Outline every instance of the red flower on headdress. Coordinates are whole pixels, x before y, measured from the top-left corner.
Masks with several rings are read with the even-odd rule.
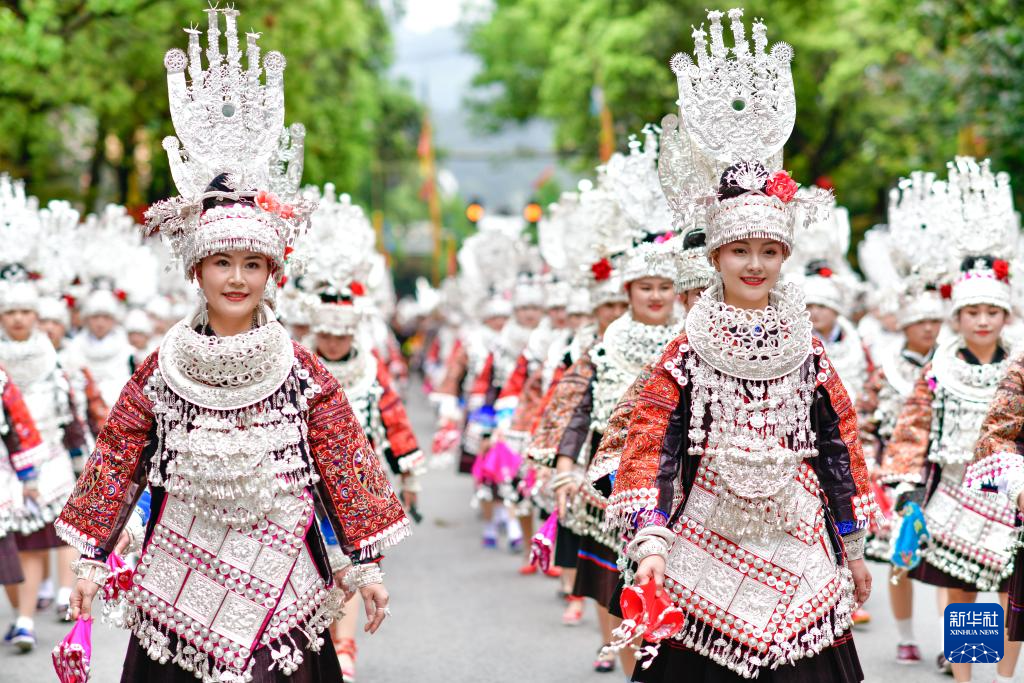
[[[993,262],[993,271],[997,279],[1001,281],[1007,281],[1009,276],[1010,264],[1006,260],[998,259]]]
[[[74,309],[77,303],[75,297],[70,294],[64,294],[62,298],[63,298],[66,306],[70,309]]]
[[[126,301],[128,297],[126,291],[121,289],[114,289],[113,294],[119,301],[124,302]]]
[[[289,204],[282,204],[278,212],[281,218],[286,219],[290,219],[294,217],[294,207]]]
[[[279,199],[272,193],[261,189],[255,196],[255,203],[263,210],[272,213],[279,213],[281,209],[281,205]]]
[[[939,291],[941,298],[946,299],[951,299],[952,295],[952,285],[948,283],[940,285]]]
[[[289,280],[288,279],[287,275],[282,275],[282,276],[278,281],[278,287],[279,287],[283,288],[287,282]]]
[[[670,231],[664,233],[657,236],[653,241],[658,244],[664,243],[668,241],[674,237],[674,234]]]
[[[38,272],[34,271],[30,271],[27,275],[28,280],[33,281],[37,281],[42,279],[42,275]]]
[[[765,194],[776,197],[785,203],[790,202],[795,196],[799,186],[789,175],[786,171],[782,170],[772,175],[767,182],[765,188]]]
[[[827,267],[823,267],[818,270],[818,275],[825,278],[830,278],[833,274],[833,270]]]
[[[361,296],[365,295],[365,287],[359,281],[354,281],[350,284],[349,288],[353,296]]]
[[[294,250],[292,246],[286,246],[284,250],[284,260],[286,260],[287,261],[289,257]]]
[[[603,281],[609,279],[611,276],[612,270],[612,266],[610,262],[607,258],[603,258],[591,266],[591,270],[594,276],[597,281]]]

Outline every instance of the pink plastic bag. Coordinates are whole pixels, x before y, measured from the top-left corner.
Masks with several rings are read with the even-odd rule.
[[[547,572],[550,568],[557,531],[558,517],[556,513],[549,516],[542,527],[531,539],[531,546],[530,565],[536,565],[543,572]]]
[[[92,645],[92,627],[93,621],[79,618],[65,638],[52,650],[52,661],[60,683],[85,683],[89,682]]]

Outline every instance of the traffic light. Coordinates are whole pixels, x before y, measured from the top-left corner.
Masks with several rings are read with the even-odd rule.
[[[531,224],[537,224],[542,217],[543,213],[543,210],[540,204],[535,201],[532,201],[526,205],[523,210],[523,216],[526,221]]]
[[[465,213],[467,219],[474,225],[480,221],[484,214],[484,208],[478,200],[474,200],[469,204],[467,205]]]

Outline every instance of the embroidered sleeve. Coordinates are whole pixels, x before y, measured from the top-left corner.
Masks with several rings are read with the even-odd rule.
[[[587,477],[591,484],[595,484],[604,478],[610,476],[614,479],[619,468],[620,460],[628,438],[630,419],[635,408],[640,393],[652,375],[656,366],[653,362],[643,369],[617,404],[609,420],[598,449],[587,472]]]
[[[156,370],[158,353],[154,352],[138,369],[125,386],[97,438],[95,447],[69,499],[55,524],[56,531],[63,540],[87,556],[93,557],[112,551],[122,530],[134,508],[134,502],[145,487],[144,478],[148,464],[147,446],[153,443],[154,425],[152,402],[145,394],[145,385]]]
[[[812,408],[816,431],[818,455],[814,460],[813,466],[817,474],[840,534],[844,536],[866,528],[873,521],[881,519],[881,511],[871,487],[858,430],[857,412],[838,374],[829,361],[823,347],[815,340],[814,350],[818,372],[816,394]]]
[[[593,404],[593,384],[595,379],[594,375],[593,364],[589,356],[580,360],[580,365],[585,364],[591,366],[587,385],[569,416],[568,421],[556,447],[556,462],[559,457],[566,457],[578,462],[581,453],[589,446],[590,427]],[[591,454],[588,449],[587,458]]]
[[[7,426],[1,431],[10,461],[20,480],[33,479],[37,473],[37,465],[41,463],[46,453],[41,437],[19,389],[0,368],[0,382],[5,424],[0,424],[0,428]]]
[[[512,373],[501,389],[494,407],[496,412],[499,426],[507,427],[519,402],[519,397],[525,386],[528,374],[528,360],[524,354],[520,354]]]
[[[491,382],[493,374],[493,368],[494,358],[493,354],[489,354],[486,359],[483,367],[478,375],[474,378],[467,404],[469,414],[485,405],[491,390]]]
[[[68,390],[65,398],[67,402],[71,419],[64,427],[63,446],[76,457],[82,457],[88,441],[87,437],[86,426],[76,409],[76,398],[69,377],[64,377]]]
[[[609,528],[627,529],[635,518],[671,508],[675,490],[660,492],[659,481],[663,445],[668,434],[671,418],[681,399],[680,385],[666,367],[666,363],[679,368],[684,367],[680,345],[685,343],[685,334],[669,344],[647,381],[639,391],[629,425],[606,515]]]
[[[419,469],[423,462],[423,455],[420,450],[405,407],[399,394],[395,389],[389,372],[383,362],[377,360],[377,379],[382,389],[379,408],[391,456],[395,461],[399,473],[413,472]]]
[[[385,548],[398,542],[410,534],[409,521],[376,455],[372,449],[339,384],[318,359],[296,343],[296,355],[302,365],[310,374],[310,382],[319,386],[320,391],[310,391],[307,424],[310,455],[320,477],[319,489],[324,506],[345,553],[365,559],[374,557]]]
[[[933,417],[933,403],[934,397],[932,372],[930,363],[925,368],[904,404],[884,453],[881,471],[881,482],[888,484],[894,484],[902,482],[923,483],[926,458],[930,443],[930,435]]]
[[[983,423],[975,451],[975,461],[1000,453],[1009,453],[1024,455],[1024,355],[1015,359],[1002,380],[990,405],[988,413]]]
[[[878,423],[875,415],[878,405],[878,397],[885,380],[884,370],[879,366],[874,369],[865,383],[863,393],[858,397],[857,406],[858,412],[861,416],[861,428],[867,431],[877,431]]]
[[[436,390],[436,394],[448,396],[458,396],[461,392],[460,388],[462,380],[466,373],[468,365],[468,356],[462,342],[457,340],[445,361],[445,369],[443,377]]]
[[[527,448],[527,456],[539,464],[549,467],[553,467],[559,444],[577,406],[589,388],[594,371],[593,365],[585,355],[566,372],[558,382],[552,386],[550,400],[540,416],[534,433]]]

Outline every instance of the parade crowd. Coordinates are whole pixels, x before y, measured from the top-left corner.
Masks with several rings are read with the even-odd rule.
[[[482,552],[505,548],[520,558],[519,574],[549,576],[565,601],[550,617],[574,628],[595,608],[600,628],[579,666],[643,681],[861,682],[855,627],[872,619],[863,606],[872,593],[887,592],[898,632],[887,657],[972,681],[971,663],[947,661],[935,643],[917,643],[914,620],[936,619],[935,605],[914,604],[915,582],[937,586],[942,607],[997,592],[1005,612],[1005,650],[996,681],[1011,682],[1024,635],[1024,570],[1018,529],[1024,494],[1024,331],[1021,321],[1024,251],[1009,178],[984,160],[957,156],[943,173],[911,170],[892,183],[886,224],[870,228],[854,251],[841,189],[800,184],[785,171],[782,152],[797,115],[789,45],[768,42],[765,22],[746,23],[742,10],[712,11],[693,35],[693,52],[672,57],[679,109],[630,138],[629,145],[547,208],[534,241],[519,218],[484,214],[458,251],[458,272],[399,301],[373,228],[362,209],[334,187],[302,185],[304,127],[285,121],[283,54],[261,54],[256,33],[238,37],[238,10],[210,8],[207,30],[187,29],[187,45],[164,55],[174,136],[164,141],[178,195],[149,206],[141,225],[121,206],[82,217],[67,201],[38,202],[18,179],[0,176],[0,576],[13,610],[4,645],[26,654],[53,646],[36,640],[36,619],[64,619],[71,633],[52,650],[60,681],[85,681],[91,653],[83,634],[99,616],[131,632],[122,681],[243,683],[355,681],[358,630],[373,634],[389,616],[384,554],[420,521],[421,476],[430,468],[456,468],[474,487],[465,515],[479,518]],[[420,449],[402,395],[423,390],[437,412],[432,444]],[[868,561],[888,565],[892,581],[872,588]]]

